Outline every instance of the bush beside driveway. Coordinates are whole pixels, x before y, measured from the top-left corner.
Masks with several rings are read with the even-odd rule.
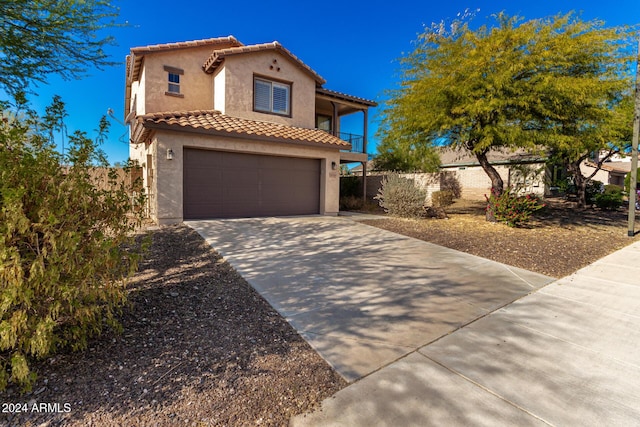
[[[50,426],[191,425],[245,425],[249,424],[284,425],[292,415],[308,411],[325,398],[347,385],[288,323],[192,230],[186,227],[170,227],[153,231],[151,248],[134,279],[130,294],[131,307],[122,316],[124,331],[121,335],[106,335],[91,342],[87,352],[62,354],[41,363],[37,368],[40,375],[31,394],[21,395],[14,388],[0,394],[1,403],[24,402],[31,408],[34,403],[60,403],[61,413],[28,412],[17,414],[0,413],[0,425],[38,425],[48,422]],[[64,412],[65,404],[69,404],[69,412]]]

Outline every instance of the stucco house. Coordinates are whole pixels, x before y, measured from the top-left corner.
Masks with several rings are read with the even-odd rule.
[[[130,157],[142,165],[144,185],[149,197],[148,215],[159,224],[177,223],[189,219],[313,214],[334,215],[338,212],[340,162],[366,162],[368,108],[377,105],[372,101],[322,88],[326,80],[277,42],[245,46],[232,36],[216,38],[132,48],[126,62],[125,120],[130,126]],[[341,135],[340,118],[352,113],[363,113],[362,136]]]
[[[631,170],[631,156],[622,154],[615,154],[601,164],[600,170],[596,171],[598,159],[597,158],[589,159],[581,164],[581,170],[584,176],[590,176],[595,173],[592,179],[603,183],[604,184],[611,184],[623,187],[626,176]],[[598,153],[598,156],[607,156],[606,152]]]

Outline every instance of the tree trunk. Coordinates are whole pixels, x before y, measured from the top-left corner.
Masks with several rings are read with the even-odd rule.
[[[576,185],[577,204],[578,208],[587,208],[586,192],[586,188],[588,179],[583,176],[580,169],[580,164],[582,161],[581,159],[579,163],[570,162],[567,166],[567,171],[573,176],[575,187]]]
[[[497,197],[501,196],[504,190],[504,184],[503,180],[497,171],[489,162],[487,158],[487,153],[488,152],[484,151],[479,153],[475,153],[478,160],[481,166],[485,172],[489,177],[492,185],[491,190],[493,196]],[[491,209],[486,209],[486,220],[492,222],[496,222],[495,215]]]

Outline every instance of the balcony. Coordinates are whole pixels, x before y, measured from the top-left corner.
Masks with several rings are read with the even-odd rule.
[[[364,139],[363,135],[359,135],[350,133],[343,132],[339,132],[337,136],[344,141],[349,142],[352,146],[350,150],[343,150],[341,151],[356,153],[364,153]]]
[[[365,162],[369,159],[364,147],[364,136],[362,135],[354,134],[346,132],[338,132],[334,134],[341,139],[351,144],[351,149],[347,150],[340,150],[340,157],[341,163],[361,162]],[[331,130],[321,129],[331,134],[335,133]]]
[[[377,103],[361,98],[333,91],[318,87],[316,90],[316,128],[324,130],[351,144],[351,149],[340,151],[340,163],[365,162],[368,160],[367,149],[367,141],[368,109],[377,106]],[[351,118],[348,123],[341,120],[345,117],[355,113],[362,113],[362,134],[354,134],[346,132],[341,132],[341,128],[348,129],[358,129],[358,124],[354,123]]]

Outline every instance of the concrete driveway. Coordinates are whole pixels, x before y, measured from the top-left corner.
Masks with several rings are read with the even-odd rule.
[[[364,225],[353,220],[340,217],[301,217],[297,218],[278,218],[188,221],[188,225],[205,238],[298,331],[339,374],[349,381],[360,379],[551,282],[552,278]]]

